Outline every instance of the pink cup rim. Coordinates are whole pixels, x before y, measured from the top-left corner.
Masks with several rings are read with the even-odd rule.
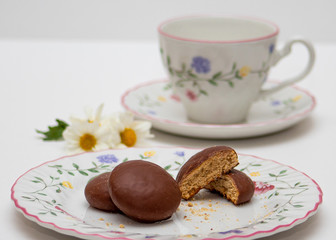
[[[278,35],[279,33],[279,26],[274,23],[268,20],[263,19],[255,17],[246,16],[232,15],[192,15],[194,16],[189,16],[177,17],[169,19],[165,21],[160,24],[159,25],[157,29],[160,35],[173,39],[182,41],[202,43],[245,43],[254,42],[262,40],[271,38]],[[189,38],[182,37],[167,33],[163,30],[164,25],[174,22],[182,20],[196,19],[197,18],[219,18],[226,19],[224,18],[231,19],[240,19],[263,23],[267,25],[271,26],[275,29],[274,30],[273,32],[260,37],[254,38],[250,38],[239,40],[205,40]]]

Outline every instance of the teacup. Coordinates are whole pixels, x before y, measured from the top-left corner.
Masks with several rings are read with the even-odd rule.
[[[287,42],[281,50],[276,50],[276,42],[279,31],[278,26],[268,21],[254,18],[229,16],[195,16],[174,19],[166,21],[158,27],[161,53],[163,62],[171,81],[174,94],[181,99],[189,119],[200,123],[221,124],[231,124],[245,121],[251,106],[255,100],[278,91],[303,79],[312,69],[315,58],[315,53],[312,44],[303,39],[294,39]],[[307,48],[309,55],[308,63],[300,74],[290,79],[285,80],[275,87],[266,90],[262,88],[271,67],[275,65],[279,60],[291,52],[291,46],[296,43],[301,43]]]

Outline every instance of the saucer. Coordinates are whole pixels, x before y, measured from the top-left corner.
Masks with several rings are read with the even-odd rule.
[[[171,86],[167,80],[153,81],[139,85],[125,92],[122,97],[121,101],[124,108],[133,113],[140,119],[151,121],[154,128],[170,133],[184,136],[211,139],[234,139],[252,137],[264,135],[280,131],[296,124],[308,116],[316,106],[316,101],[314,96],[307,91],[296,86],[288,87],[273,94],[257,101],[252,105],[246,121],[239,124],[231,124],[227,125],[221,124],[205,124],[194,122],[188,119],[182,104],[177,96],[172,93]],[[269,81],[265,83],[265,89],[280,84],[274,81]]]

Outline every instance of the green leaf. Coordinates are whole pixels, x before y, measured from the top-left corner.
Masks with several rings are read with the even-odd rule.
[[[238,69],[235,73],[235,78],[236,78],[240,80],[243,78],[240,76]]]
[[[165,170],[169,170],[171,167],[171,165],[168,165],[164,167]]]
[[[235,63],[233,63],[232,69],[232,73],[235,71],[236,67],[237,64]]]
[[[293,186],[295,187],[301,183],[299,182],[298,182]]]
[[[279,221],[281,221],[285,219],[287,217],[283,217],[279,218]]]
[[[57,214],[53,212],[50,212],[52,215],[57,216]]]
[[[68,171],[67,173],[72,176],[74,176],[76,175],[72,172]]]
[[[68,126],[69,125],[65,122],[59,119],[56,119],[57,125],[55,126],[49,126],[47,131],[44,132],[39,130],[36,130],[37,133],[44,135],[44,136],[42,139],[45,141],[59,140],[63,139],[63,137],[62,135],[64,131]]]
[[[231,85],[229,86],[233,88],[234,86],[234,85],[232,81],[228,81],[228,84]]]
[[[251,164],[251,166],[256,166],[254,167],[259,166],[263,166],[260,164]]]
[[[271,173],[269,173],[269,176],[274,177],[276,177],[276,175]]]
[[[37,183],[41,183],[41,182],[36,180],[32,180],[32,182]]]
[[[61,190],[59,189],[56,190],[57,193],[61,193]]]
[[[174,162],[178,165],[180,165],[182,164],[176,161]]]
[[[43,193],[36,193],[42,196],[47,196],[47,194]]]
[[[207,96],[208,94],[206,91],[202,90],[200,90],[200,93]]]
[[[219,72],[215,74],[212,76],[212,79],[215,79],[219,78],[222,74],[222,72]]]
[[[128,161],[128,158],[126,158],[121,162],[125,162]]]
[[[296,208],[304,207],[303,206],[303,205],[292,205]]]
[[[211,79],[207,81],[209,82],[209,83],[215,86],[217,86],[218,85],[216,81]]]
[[[58,169],[57,171],[59,174],[63,174],[63,172],[62,171]]]
[[[167,56],[167,64],[170,65],[171,64],[171,60],[170,56]]]
[[[279,175],[282,174],[286,173],[287,171],[288,170],[283,170],[281,171],[280,171]]]
[[[79,169],[79,166],[75,163],[72,164],[72,165],[75,169]]]
[[[88,176],[88,173],[84,172],[86,171],[79,170],[79,173],[85,176]]]
[[[100,172],[95,169],[89,169],[87,170],[93,173],[97,173]]]

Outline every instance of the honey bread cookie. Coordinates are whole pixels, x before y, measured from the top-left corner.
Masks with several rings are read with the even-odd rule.
[[[245,173],[237,170],[233,169],[228,173],[223,175],[216,180],[209,183],[205,188],[209,189],[209,190],[218,192],[224,196],[224,197],[232,202],[237,205],[250,201],[254,193],[255,186],[253,182]]]
[[[211,182],[215,180],[224,174],[228,172],[233,168],[238,165],[238,158],[237,154],[234,149],[226,146],[215,146],[213,147],[207,148],[202,151],[197,153],[190,158],[181,168],[177,176],[176,180],[182,193],[182,198],[186,200],[191,198],[203,188]]]

